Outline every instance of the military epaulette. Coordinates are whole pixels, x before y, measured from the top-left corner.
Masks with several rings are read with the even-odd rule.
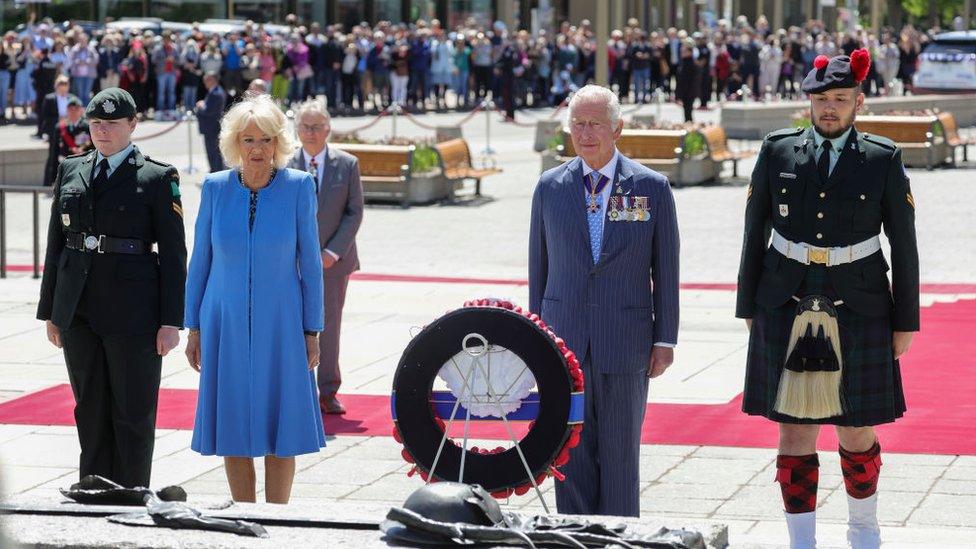
[[[793,127],[791,128],[786,128],[774,131],[766,135],[765,140],[776,140],[784,137],[795,136],[805,131],[805,128],[799,127]]]
[[[157,160],[145,155],[143,155],[144,160],[165,168],[171,168],[176,169],[173,165]]]
[[[91,151],[86,151],[84,152],[83,152],[66,156],[65,159],[75,158],[79,158],[84,157],[90,154]]]
[[[865,140],[877,145],[879,145],[892,150],[896,150],[897,146],[893,141],[885,137],[872,134],[863,133],[862,135]]]

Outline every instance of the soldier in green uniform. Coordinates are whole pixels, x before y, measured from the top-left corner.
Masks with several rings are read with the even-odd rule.
[[[98,474],[126,486],[149,486],[162,357],[178,345],[183,320],[186,251],[178,175],[174,167],[145,157],[129,140],[137,123],[135,103],[129,92],[111,87],[94,96],[86,110],[95,151],[66,158],[57,171],[37,319],[46,321],[48,340],[63,351],[76,404],[74,412],[81,446],[80,475]]]
[[[811,99],[812,128],[779,130],[765,138],[748,190],[743,248],[738,278],[736,317],[746,319],[750,332],[743,411],[779,422],[780,437],[776,481],[780,483],[792,548],[815,547],[815,514],[819,467],[815,444],[822,424],[836,425],[849,511],[848,540],[854,548],[874,548],[880,546],[876,491],[881,458],[875,425],[892,422],[906,411],[898,359],[908,349],[919,324],[918,258],[914,220],[915,203],[899,150],[891,140],[857,131],[854,115],[865,99],[860,87],[871,62],[866,50],[856,50],[851,56],[819,57],[801,86]],[[883,228],[889,240],[892,282],[888,279],[889,264],[881,249],[879,234]]]

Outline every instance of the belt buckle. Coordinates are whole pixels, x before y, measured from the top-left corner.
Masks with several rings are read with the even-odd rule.
[[[101,243],[100,238],[93,235],[88,235],[84,237],[83,242],[84,248],[89,251],[94,251],[100,248]]]
[[[829,255],[829,251],[827,248],[811,247],[808,250],[808,258],[810,263],[825,265],[828,265]]]

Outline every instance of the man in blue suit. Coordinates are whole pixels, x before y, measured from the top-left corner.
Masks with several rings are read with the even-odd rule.
[[[226,95],[219,83],[218,74],[210,72],[203,77],[203,83],[208,91],[204,99],[197,103],[196,113],[199,132],[203,135],[205,147],[211,174],[226,169],[219,147],[220,122],[226,106]]]
[[[588,84],[574,95],[569,105],[571,138],[578,157],[542,175],[533,196],[529,245],[530,310],[537,312],[582,360],[586,397],[582,442],[570,452],[570,462],[563,469],[567,480],[556,484],[557,509],[562,513],[639,516],[639,446],[650,378],[659,377],[672,363],[678,328],[678,279],[679,241],[674,202],[667,178],[621,155],[614,145],[623,128],[618,97],[607,88]]]

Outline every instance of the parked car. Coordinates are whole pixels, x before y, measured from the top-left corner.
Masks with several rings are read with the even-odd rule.
[[[913,93],[918,94],[951,93],[976,93],[976,31],[960,31],[938,34],[923,50],[919,56],[919,65],[913,77]]]

